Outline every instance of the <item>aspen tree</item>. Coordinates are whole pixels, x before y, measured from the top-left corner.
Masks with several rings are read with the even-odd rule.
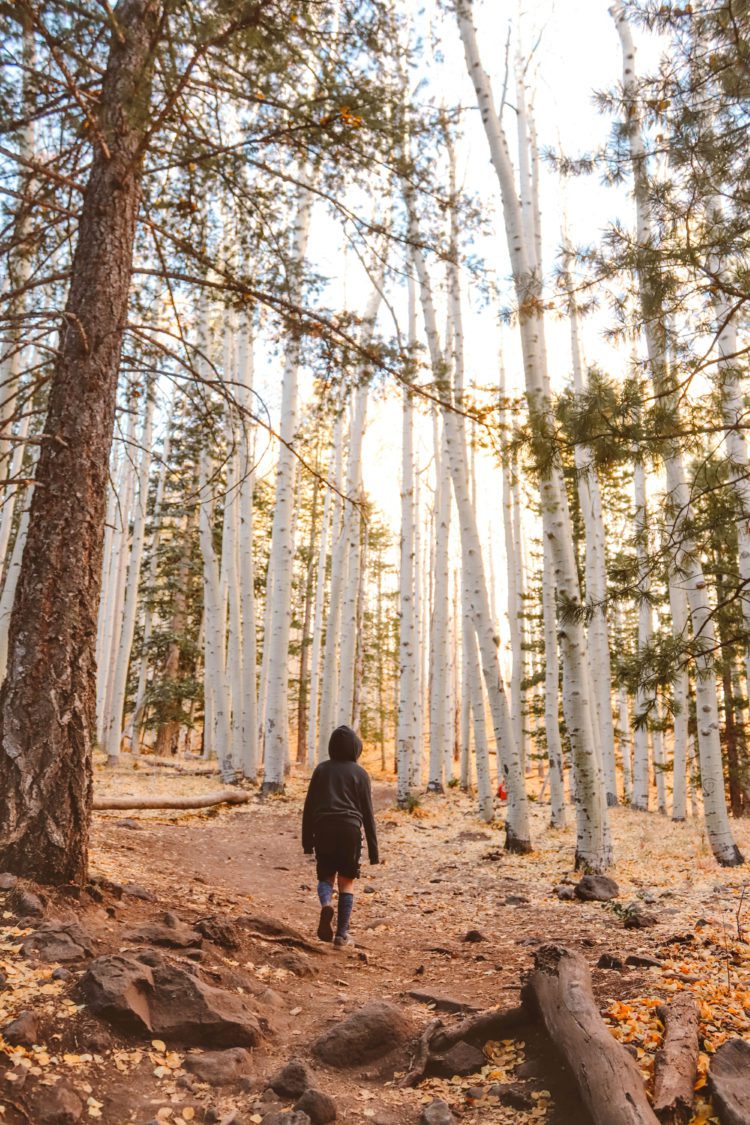
[[[413,780],[413,761],[420,749],[417,744],[419,697],[419,679],[417,671],[417,624],[415,608],[416,578],[415,528],[414,417],[413,396],[406,379],[402,391],[401,531],[399,585],[399,687],[396,740],[397,782],[397,799],[400,805],[406,804],[412,792]],[[417,317],[415,284],[411,270],[407,268],[408,300],[408,359],[413,360],[417,334]]]
[[[268,632],[264,637],[264,657],[267,649],[266,692],[264,715],[264,747],[265,761],[262,791],[268,793],[283,790],[285,766],[288,758],[288,656],[291,619],[292,572],[294,549],[293,527],[295,470],[296,464],[293,447],[298,423],[298,387],[300,340],[295,334],[288,340],[282,380],[281,418],[271,545],[265,596],[269,605]],[[292,300],[298,298],[310,227],[315,172],[308,170],[303,173],[297,194],[290,259],[293,276],[290,285]]]
[[[136,496],[133,511],[133,529],[127,569],[127,581],[120,628],[120,633],[112,679],[112,689],[105,718],[103,744],[109,766],[116,765],[119,759],[122,737],[127,680],[136,624],[142,560],[146,534],[149,476],[151,464],[153,435],[154,395],[152,386],[146,385],[144,393],[144,414],[138,459]]]
[[[566,619],[560,631],[565,674],[563,687],[567,695],[566,717],[575,763],[575,797],[578,810],[576,864],[592,870],[604,870],[612,861],[600,748],[595,737],[594,707],[591,697],[585,631],[577,613],[581,600],[570,519],[562,474],[554,460],[550,467],[542,466],[539,481],[544,528],[545,549],[552,551],[558,597],[566,608]],[[468,72],[475,88],[478,105],[500,189],[507,240],[515,286],[528,401],[532,426],[542,434],[550,408],[540,279],[535,260],[537,246],[524,233],[523,218],[506,136],[495,106],[489,79],[481,64],[470,0],[456,0],[456,11]]]
[[[673,442],[664,457],[669,508],[673,511],[671,537],[675,544],[673,565],[684,584],[694,636],[703,648],[696,657],[696,691],[698,748],[706,830],[715,858],[723,866],[734,866],[744,861],[733,839],[726,803],[720,737],[717,681],[712,652],[715,645],[713,614],[699,553],[688,532],[692,510],[690,490],[681,452]],[[623,92],[627,115],[625,127],[633,173],[638,242],[642,254],[655,251],[657,246],[648,205],[646,157],[636,97],[635,52],[632,36],[623,5],[616,2],[610,9],[620,38],[623,60]],[[655,391],[677,410],[677,402],[668,367],[664,314],[658,289],[642,259],[638,272],[639,292],[651,378]]]

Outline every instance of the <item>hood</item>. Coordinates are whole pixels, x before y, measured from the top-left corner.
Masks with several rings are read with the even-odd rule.
[[[344,724],[335,729],[330,738],[328,748],[330,759],[336,761],[357,761],[362,752],[362,744],[361,740],[354,730]]]

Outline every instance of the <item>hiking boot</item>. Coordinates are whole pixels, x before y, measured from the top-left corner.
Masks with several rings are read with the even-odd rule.
[[[355,947],[355,940],[348,934],[342,935],[337,934],[334,939],[333,945],[337,948]]]
[[[322,941],[327,942],[331,942],[334,937],[333,925],[332,924],[334,916],[334,909],[332,905],[328,904],[321,908],[319,923],[317,933],[318,938]]]

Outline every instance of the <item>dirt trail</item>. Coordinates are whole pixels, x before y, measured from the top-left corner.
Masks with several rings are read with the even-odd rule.
[[[326,1029],[372,999],[389,999],[401,1008],[419,1031],[436,1013],[409,994],[415,990],[449,997],[475,1008],[516,1005],[522,971],[532,966],[534,947],[552,941],[579,949],[592,969],[595,993],[603,1011],[621,1011],[621,1027],[613,1015],[614,1032],[632,1044],[647,1077],[659,1037],[653,1018],[656,1002],[676,987],[693,987],[711,1008],[704,1014],[707,1037],[749,1033],[748,963],[737,953],[732,970],[713,953],[720,938],[703,940],[709,951],[699,966],[685,963],[693,948],[670,944],[672,937],[694,941],[695,926],[725,928],[736,911],[743,873],[717,871],[695,825],[671,825],[663,819],[615,809],[613,818],[619,861],[614,873],[622,891],[616,904],[560,902],[553,888],[572,876],[573,831],[550,831],[546,806],[532,806],[535,853],[520,858],[502,852],[502,829],[478,822],[470,798],[458,791],[424,799],[413,815],[395,809],[393,785],[376,781],[374,793],[383,865],[361,869],[352,928],[357,944],[351,952],[318,944],[314,863],[300,851],[300,816],[305,780],[293,778],[287,794],[233,809],[186,814],[102,813],[95,817],[92,872],[121,884],[141,883],[153,897],[74,907],[102,952],[127,948],[127,928],[171,911],[189,925],[211,914],[266,914],[308,934],[312,947],[304,956],[312,975],[297,975],[279,945],[255,938],[235,952],[206,944],[199,957],[201,971],[220,982],[250,980],[274,1032],[253,1054],[255,1086],[242,1091],[198,1086],[183,1077],[179,1055],[165,1068],[163,1056],[134,1040],[105,1042],[84,1010],[66,1009],[81,1022],[59,1023],[75,986],[44,984],[48,1037],[61,1043],[54,1065],[92,1091],[94,1116],[116,1125],[157,1121],[222,1121],[235,1111],[237,1125],[263,1120],[257,1106],[269,1074],[295,1054],[311,1060],[308,1046]],[[399,1088],[397,1073],[408,1065],[408,1052],[369,1066],[340,1071],[312,1062],[316,1084],[336,1099],[340,1120],[387,1125],[417,1123],[422,1102],[444,1096],[462,1121],[487,1123],[547,1121],[554,1125],[585,1125],[555,1060],[532,1040],[491,1047],[485,1071],[462,1079],[432,1079],[414,1091]],[[118,792],[194,792],[206,787],[205,778],[98,777],[99,785]],[[508,1107],[486,1097],[492,1082],[519,1082],[523,1105]],[[596,968],[604,952],[624,961],[627,955],[658,956],[655,967]],[[647,930],[626,930],[627,903],[645,905],[655,918]],[[42,982],[21,964],[16,1007]],[[47,909],[60,917],[67,909],[57,901]],[[4,1122],[18,1122],[10,1100]],[[469,930],[479,931],[479,941],[464,941]],[[11,996],[5,1012],[15,1015]]]

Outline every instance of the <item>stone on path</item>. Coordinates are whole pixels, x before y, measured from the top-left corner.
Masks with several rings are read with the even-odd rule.
[[[478,1072],[486,1065],[487,1060],[482,1050],[464,1041],[459,1041],[446,1052],[435,1059],[431,1066],[431,1070],[441,1076],[448,1078],[455,1076],[464,1077]]]
[[[161,922],[151,922],[125,932],[123,936],[124,940],[129,941],[141,942],[175,948],[187,948],[201,944],[202,936],[191,927],[184,924],[174,915],[168,912],[162,916]]]
[[[463,1012],[476,1010],[473,1006],[465,1002],[449,996],[442,994],[419,990],[412,990],[407,993],[411,998],[416,1000],[421,1003],[433,1006],[436,1011],[451,1012]]]
[[[18,881],[16,876],[8,872],[0,873],[0,891],[8,891],[14,889]]]
[[[13,1046],[22,1046],[27,1047],[35,1045],[38,1040],[38,1020],[36,1014],[30,1011],[23,1011],[11,1022],[1,1029],[1,1034],[6,1041]]]
[[[311,1084],[311,1075],[305,1063],[300,1058],[293,1058],[272,1076],[268,1083],[269,1088],[282,1097],[298,1100]]]
[[[603,875],[588,874],[583,876],[574,889],[576,897],[583,901],[609,901],[619,896],[619,887],[615,880]]]
[[[237,1047],[218,1051],[208,1051],[200,1053],[191,1053],[186,1056],[183,1064],[185,1069],[202,1081],[214,1086],[225,1086],[237,1084],[252,1073],[252,1057],[246,1049]]]
[[[325,1125],[336,1120],[337,1116],[336,1104],[330,1096],[319,1090],[311,1088],[306,1090],[294,1107],[295,1111],[306,1113],[314,1125]]]
[[[325,1063],[333,1067],[340,1068],[359,1065],[384,1056],[402,1043],[410,1036],[412,1029],[409,1022],[399,1008],[387,1001],[371,1001],[343,1021],[335,1025],[316,1040],[312,1046],[313,1053]]]
[[[214,1047],[253,1047],[261,1041],[262,1034],[258,1018],[243,998],[236,994],[207,985],[192,974],[162,958],[154,957],[152,968],[131,956],[113,955],[99,958],[92,963],[80,984],[81,995],[93,1013],[126,1030],[155,1034],[186,1045],[204,1045]]]
[[[33,1120],[36,1125],[74,1125],[82,1118],[84,1111],[83,1102],[73,1088],[62,1080],[55,1085],[50,1087],[39,1086],[35,1092],[33,1100]]]
[[[454,1125],[456,1119],[447,1103],[441,1099],[436,1099],[423,1108],[420,1118],[420,1125]]]
[[[265,1115],[262,1119],[262,1125],[312,1125],[311,1120],[305,1112],[294,1111],[289,1114],[281,1111],[273,1111]]]
[[[80,960],[93,956],[94,952],[90,937],[82,927],[76,922],[65,923],[58,920],[51,920],[42,924],[36,931],[25,938],[22,943],[22,951],[24,956],[48,962],[67,962]]]

